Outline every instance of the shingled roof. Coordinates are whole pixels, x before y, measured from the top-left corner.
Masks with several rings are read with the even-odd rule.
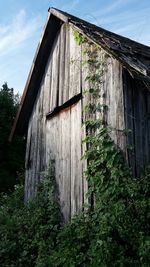
[[[15,133],[21,134],[25,133],[32,110],[38,91],[38,90],[46,64],[51,50],[53,45],[54,40],[63,22],[67,22],[74,26],[77,30],[84,35],[90,40],[95,43],[99,45],[106,51],[122,63],[124,67],[126,67],[132,76],[143,81],[150,82],[150,47],[144,45],[119,35],[106,30],[102,28],[67,13],[54,8],[50,8],[46,23],[36,52],[26,84],[17,115],[10,135],[10,141]]]
[[[144,45],[119,35],[106,30],[93,24],[62,11],[54,9],[50,9],[50,13],[51,12],[57,16],[60,14],[64,15],[65,19],[69,22],[73,24],[79,31],[87,36],[93,41],[98,44],[115,57],[119,60],[126,66],[131,69],[135,72],[137,72],[142,75],[146,76],[149,81],[150,79],[150,61],[147,65],[146,59],[150,60],[150,47]]]

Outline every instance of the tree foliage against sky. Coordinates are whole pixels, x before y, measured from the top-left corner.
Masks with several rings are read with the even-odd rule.
[[[14,92],[13,88],[9,88],[7,84],[8,83],[4,83],[0,89],[0,192],[5,192],[9,190],[13,189],[14,184],[17,182],[17,172],[21,171],[23,167],[24,153],[24,142],[22,138],[16,137],[11,144],[8,141],[8,139],[14,119],[18,108],[19,102],[19,96],[18,94],[14,94]]]

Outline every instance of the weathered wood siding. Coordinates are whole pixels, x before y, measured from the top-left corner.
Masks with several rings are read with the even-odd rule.
[[[115,142],[118,147],[125,152],[126,142],[126,138],[123,132],[125,128],[124,107],[123,83],[123,68],[121,64],[115,59],[107,54],[103,49],[99,49],[97,53],[98,62],[100,63],[100,67],[101,71],[99,75],[100,80],[98,85],[94,85],[87,81],[86,78],[88,74],[93,75],[93,73],[91,65],[86,64],[86,66],[82,66],[82,88],[87,91],[89,88],[94,86],[98,91],[98,97],[93,98],[92,94],[85,95],[83,101],[83,106],[85,106],[89,103],[94,103],[99,104],[106,107],[102,112],[98,112],[94,115],[95,119],[100,118],[105,121],[105,125],[112,127],[111,136]],[[92,115],[84,113],[84,119],[88,118]],[[88,44],[84,44],[82,49],[86,49]]]
[[[128,135],[127,142],[131,147],[133,149],[128,151],[128,163],[131,168],[134,175],[139,176],[143,172],[144,168],[150,164],[150,93],[148,89],[143,82],[133,79],[125,69],[123,73],[124,81],[124,98],[125,120],[127,129],[131,130]]]
[[[64,110],[52,118],[46,120],[46,114],[54,110],[56,107],[61,105],[74,96],[81,93],[81,47],[77,45],[74,39],[71,28],[64,24],[56,39],[44,73],[43,78],[29,123],[28,131],[26,155],[26,168],[25,191],[25,201],[36,194],[37,185],[43,173],[46,169],[51,159],[55,160],[56,178],[57,184],[58,182],[60,202],[65,221],[82,208],[84,191],[82,178],[83,174],[81,158],[82,149],[81,142],[81,129],[82,117],[81,100],[77,103]],[[75,65],[71,62],[75,61]]]
[[[83,190],[82,189],[82,173],[81,150],[81,102],[80,102],[61,112],[56,116],[48,120],[47,121],[46,129],[47,129],[46,143],[47,149],[46,153],[47,155],[47,165],[51,159],[55,161],[56,174],[55,173],[58,186],[59,190],[59,194],[61,209],[64,216],[66,222],[70,217],[72,215],[76,213],[81,209],[82,205]]]
[[[84,112],[84,106],[88,103],[93,101],[91,94],[85,96],[75,104],[63,110],[54,116],[46,119],[46,114],[52,111],[58,106],[60,106],[74,96],[89,88],[90,84],[86,79],[87,74],[91,72],[90,66],[82,64],[83,58],[83,54],[86,44],[79,46],[74,39],[71,27],[67,24],[63,24],[60,31],[57,36],[50,55],[48,61],[40,88],[37,88],[38,92],[37,98],[29,122],[26,155],[25,200],[35,196],[38,183],[42,176],[42,174],[47,168],[50,160],[55,160],[55,173],[59,191],[59,196],[62,213],[64,217],[64,221],[68,221],[70,217],[81,210],[83,203],[87,202],[85,196],[88,186],[84,174],[87,165],[86,161],[81,161],[81,157],[86,149],[86,145],[81,142],[86,133],[86,129],[81,127],[82,123],[89,115]],[[124,71],[122,65],[112,57],[107,55],[102,48],[98,53],[98,58],[104,62],[102,80],[99,85],[99,97],[98,102],[107,105],[107,110],[101,115],[97,113],[95,117],[104,116],[106,124],[112,126],[113,130],[111,135],[118,147],[122,149],[126,155],[130,164],[133,164],[133,169],[138,170],[141,163],[149,162],[150,154],[147,148],[149,145],[149,112],[148,103],[150,95],[140,88],[133,88],[130,75],[123,75]],[[127,140],[122,131],[126,128],[132,129],[132,133],[129,140],[131,144],[135,144],[136,155],[127,154],[126,147]],[[143,138],[146,133],[146,139]],[[137,118],[135,123],[135,117]]]

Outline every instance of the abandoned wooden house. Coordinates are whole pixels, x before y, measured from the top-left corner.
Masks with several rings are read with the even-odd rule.
[[[83,63],[83,52],[89,44],[97,45],[98,49],[98,58],[103,59],[103,69],[102,80],[99,85],[100,95],[99,100],[108,106],[105,116],[108,125],[113,127],[112,137],[118,146],[124,151],[128,163],[132,168],[134,175],[138,176],[144,167],[150,163],[150,84],[150,47],[138,43],[129,39],[110,32],[64,12],[50,7],[45,26],[31,68],[26,84],[17,116],[10,137],[11,139],[16,134],[27,135],[26,158],[25,193],[25,199],[28,199],[36,194],[36,189],[42,173],[47,169],[50,159],[55,160],[55,175],[59,190],[60,203],[65,222],[80,210],[85,200],[85,193],[87,190],[87,184],[83,174],[86,167],[86,162],[80,159],[86,148],[82,143],[82,139],[86,134],[84,127],[82,129],[82,123],[86,116],[84,107],[91,98],[90,93],[84,96],[83,92],[89,85],[86,77],[91,67]],[[74,39],[74,32],[78,32],[88,40],[80,44]],[[132,130],[127,137],[122,133],[125,128]],[[127,143],[133,146],[133,153],[129,152],[126,148]]]

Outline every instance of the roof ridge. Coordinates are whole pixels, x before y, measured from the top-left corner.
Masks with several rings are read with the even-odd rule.
[[[45,68],[47,61],[48,54],[50,54],[53,44],[57,34],[61,28],[62,22],[69,23],[77,29],[81,33],[85,35],[89,39],[100,46],[108,53],[122,63],[122,65],[126,67],[133,77],[140,79],[145,82],[150,82],[150,47],[144,45],[130,39],[111,32],[93,24],[77,17],[55,8],[49,8],[49,14],[45,25],[43,31],[39,44],[37,48],[25,87],[20,106],[14,123],[12,129],[9,140],[11,140],[16,132],[20,133],[24,132],[27,126],[34,103],[38,92],[37,87],[38,89],[42,79],[42,74]]]
[[[47,10],[51,13],[52,10],[54,10],[62,14],[67,18],[70,20],[68,21],[74,22],[76,21],[85,23],[92,27],[97,28],[97,30],[102,31],[107,34],[110,35],[112,36],[110,37],[115,37],[119,39],[120,39],[120,38],[132,43],[135,45],[142,47],[149,50],[149,54],[150,52],[150,46],[144,44],[136,41],[130,38],[126,37],[122,35],[120,35],[104,28],[87,21],[80,18],[64,11],[58,9],[53,7],[51,7]],[[150,57],[150,54],[149,55]]]

